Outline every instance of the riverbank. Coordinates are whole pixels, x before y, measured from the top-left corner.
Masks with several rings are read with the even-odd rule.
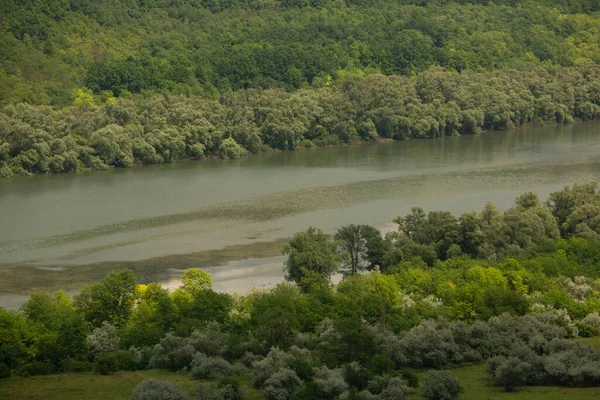
[[[286,92],[279,89],[239,90],[213,100],[180,96],[157,96],[132,99],[118,99],[109,104],[79,104],[59,110],[23,104],[0,111],[5,127],[0,144],[0,176],[69,172],[85,169],[98,170],[142,164],[161,164],[189,158],[199,159],[214,156],[233,160],[268,149],[291,150],[304,147],[336,145],[356,140],[426,138],[480,133],[484,130],[505,130],[529,124],[561,124],[598,118],[597,96],[593,89],[600,78],[600,67],[594,63],[583,63],[573,67],[548,70],[537,68],[520,71],[512,70],[456,73],[433,67],[413,77],[388,76],[376,74],[324,87],[307,87],[294,92]],[[562,95],[566,86],[579,88],[576,101]],[[422,82],[437,82],[429,87]]]

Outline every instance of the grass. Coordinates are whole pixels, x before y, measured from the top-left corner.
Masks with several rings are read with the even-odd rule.
[[[596,336],[596,337],[583,338],[579,338],[575,339],[583,343],[592,345],[595,349],[600,350],[600,336]]]
[[[175,373],[163,370],[151,370],[147,371],[123,371],[110,375],[103,376],[90,373],[67,373],[56,375],[37,376],[25,378],[21,377],[14,377],[4,380],[0,380],[0,399],[15,400],[84,400],[131,400],[133,389],[141,382],[150,378],[169,381],[178,385],[185,391],[189,391],[197,385],[198,381],[192,379],[189,374]],[[248,387],[248,400],[263,400],[261,391],[250,387],[247,379],[241,382]]]
[[[110,399],[117,400],[124,399],[131,400],[133,388],[146,379],[151,378],[159,380],[169,380],[179,385],[185,390],[190,390],[198,383],[188,374],[181,374],[158,370],[148,370],[150,371],[120,372],[113,375],[102,376],[91,373],[68,373],[56,375],[37,376],[25,378],[15,377],[0,381],[0,398],[5,399],[26,400],[43,399],[50,400],[54,399],[61,400],[101,400]]]

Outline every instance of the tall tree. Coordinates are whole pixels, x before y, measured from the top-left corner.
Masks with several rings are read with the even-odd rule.
[[[367,239],[362,225],[357,225],[351,224],[340,227],[334,235],[334,239],[338,241],[338,245],[343,257],[341,263],[343,276],[354,275],[366,269],[368,265],[367,254]]]
[[[112,271],[105,277],[102,283],[84,287],[80,293],[75,297],[75,307],[85,315],[86,320],[90,322],[95,326],[100,326],[103,321],[107,321],[116,326],[122,326],[127,322],[132,312],[136,294],[136,279],[134,273],[129,268],[117,271]]]
[[[284,264],[285,279],[299,283],[306,274],[312,271],[316,272],[321,276],[323,280],[329,282],[332,275],[338,271],[340,260],[339,254],[337,253],[336,244],[332,241],[330,236],[313,227],[309,227],[305,232],[298,232],[291,238],[288,244],[284,247],[283,251],[288,257]]]

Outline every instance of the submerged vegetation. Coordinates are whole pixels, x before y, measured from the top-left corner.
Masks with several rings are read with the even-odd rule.
[[[240,297],[214,292],[210,275],[194,267],[184,273],[181,287],[171,293],[155,283],[138,284],[132,270],[124,269],[109,273],[102,282],[86,287],[72,299],[61,290],[53,293],[35,292],[17,313],[0,309],[0,371],[3,377],[40,375],[70,371],[109,375],[119,371],[158,369],[183,372],[200,381],[192,391],[151,379],[134,390],[133,399],[172,398],[223,399],[403,399],[419,394],[425,398],[454,398],[470,388],[444,369],[487,362],[489,380],[507,392],[526,386],[600,387],[600,352],[591,346],[569,338],[600,336],[600,224],[600,194],[593,183],[553,192],[544,204],[531,192],[518,197],[513,208],[500,213],[490,203],[479,213],[466,213],[457,218],[446,212],[424,212],[419,208],[395,220],[399,228],[383,237],[376,229],[362,225],[343,226],[332,237],[315,228],[295,234],[283,251],[289,256],[284,268],[289,282]],[[341,271],[345,278],[333,288],[329,276]]]

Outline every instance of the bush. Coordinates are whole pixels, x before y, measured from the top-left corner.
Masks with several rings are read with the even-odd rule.
[[[333,398],[339,395],[349,388],[344,378],[344,370],[340,368],[334,369],[330,369],[325,366],[319,368],[315,368],[313,382],[318,386],[321,391],[329,397]]]
[[[87,339],[91,354],[94,355],[110,352],[118,350],[119,340],[117,329],[105,320],[100,327],[94,329]]]
[[[201,383],[192,390],[190,394],[190,399],[205,400],[245,400],[247,397],[244,387],[240,385],[239,380],[228,377],[222,379],[215,385],[205,383]]]
[[[66,363],[66,367],[67,371],[72,372],[88,372],[93,370],[94,366],[94,364],[88,361],[69,359]]]
[[[408,393],[409,389],[403,380],[397,377],[395,377],[390,379],[386,387],[381,391],[380,396],[381,400],[408,400]]]
[[[531,368],[531,364],[522,361],[515,357],[510,357],[503,360],[494,359],[489,362],[490,369],[494,368],[492,371],[494,376],[494,380],[497,385],[502,386],[506,392],[514,391],[517,387],[525,385],[527,382],[527,376],[529,373]]]
[[[18,369],[18,374],[25,377],[30,376],[51,374],[57,372],[54,366],[50,362],[35,361],[25,364]]]
[[[111,374],[120,370],[135,370],[135,364],[133,356],[130,352],[123,350],[99,354],[94,361],[94,371],[102,375],[106,375]]]
[[[429,400],[448,400],[456,398],[460,393],[464,392],[464,388],[461,384],[459,380],[446,371],[429,371],[423,378],[420,393],[422,396]]]
[[[404,370],[400,372],[401,378],[406,382],[409,387],[414,388],[418,387],[419,385],[419,378],[417,374],[410,370]]]
[[[153,351],[151,347],[147,346],[140,348],[133,346],[128,350],[132,357],[133,364],[134,370],[146,370],[149,366]]]
[[[253,382],[256,387],[263,387],[264,383],[268,379],[281,369],[284,368],[290,368],[294,361],[294,357],[282,350],[276,347],[273,347],[265,358],[261,360],[252,363],[252,378]]]
[[[133,392],[133,400],[186,400],[187,397],[180,387],[170,382],[158,381],[151,379],[149,379],[136,386]]]
[[[10,377],[11,372],[9,366],[8,366],[4,363],[0,363],[0,379],[6,378]]]
[[[168,369],[172,371],[178,371],[189,366],[192,361],[195,350],[191,344],[184,338],[179,337],[172,334],[167,334],[160,342],[160,343],[154,346],[153,353],[150,362],[150,366],[154,368],[161,368]]]
[[[295,372],[288,368],[282,368],[272,376],[265,381],[264,386],[264,395],[266,400],[286,400],[291,398],[302,386],[302,382]]]
[[[209,357],[202,353],[197,353],[194,357],[191,366],[191,374],[194,379],[207,379],[211,380],[230,375],[233,373],[233,368],[229,362],[220,357]]]
[[[216,356],[223,355],[224,347],[225,349],[226,335],[222,332],[218,323],[212,321],[207,324],[205,331],[194,330],[188,340],[188,341],[196,350],[209,356]]]
[[[94,371],[99,374],[103,375],[107,375],[116,372],[120,369],[120,364],[118,355],[114,352],[110,352],[108,353],[104,353],[97,356],[94,361]]]
[[[353,362],[344,366],[344,378],[347,383],[352,387],[358,389],[359,391],[366,388],[373,374],[367,369],[361,366],[358,362]]]

